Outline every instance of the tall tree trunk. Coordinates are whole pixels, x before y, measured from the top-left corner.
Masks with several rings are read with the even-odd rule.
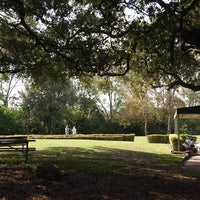
[[[52,134],[52,118],[53,117],[49,116],[48,127],[48,134]]]
[[[145,120],[144,127],[145,136],[149,135],[148,134],[148,124],[147,120]]]
[[[109,92],[108,97],[109,95],[109,102],[110,116],[110,120],[112,120],[113,116],[113,99],[111,98],[113,98],[112,94],[113,96],[112,92]]]
[[[144,124],[144,130],[145,136],[148,135],[148,119],[147,114],[148,116],[147,111],[147,109],[146,109],[144,110],[143,110]]]
[[[174,108],[173,103],[173,97],[174,95],[172,91],[171,90],[167,90],[167,96],[168,110],[168,123],[167,132],[168,134],[172,133],[173,116],[173,106]]]

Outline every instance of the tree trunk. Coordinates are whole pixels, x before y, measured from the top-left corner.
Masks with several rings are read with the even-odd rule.
[[[147,120],[145,120],[144,127],[145,136],[149,135],[148,134],[148,124]]]

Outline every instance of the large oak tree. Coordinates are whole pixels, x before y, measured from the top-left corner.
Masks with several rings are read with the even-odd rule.
[[[125,75],[130,69],[140,71],[155,87],[166,83],[170,88],[179,85],[189,88],[195,91],[200,90],[199,72],[200,54],[200,40],[199,36],[200,30],[200,4],[199,0],[178,0],[176,1],[152,0],[54,0],[1,0],[0,5],[0,72],[5,73],[9,72],[14,73],[20,73],[24,75],[30,75],[34,78],[46,74],[55,78],[55,76],[63,77],[67,74],[76,75],[84,74],[113,75]]]

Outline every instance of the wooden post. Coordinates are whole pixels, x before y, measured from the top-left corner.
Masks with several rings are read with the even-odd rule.
[[[179,126],[179,116],[180,115],[176,114],[175,121],[175,133],[177,134],[178,138],[178,151],[180,151],[180,139]]]
[[[29,141],[27,139],[26,144],[26,153],[25,151],[26,155],[25,154],[26,158],[26,162],[28,162],[28,155],[29,151],[28,153],[29,149],[29,145],[28,147],[29,143]]]

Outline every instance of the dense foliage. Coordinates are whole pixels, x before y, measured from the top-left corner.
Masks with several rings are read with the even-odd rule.
[[[21,133],[19,132],[23,129],[22,125],[21,114],[19,111],[7,108],[8,107],[0,106],[0,134],[10,134]]]
[[[151,87],[157,88],[164,85],[168,90],[180,85],[195,91],[200,91],[199,72],[199,59],[200,47],[199,36],[200,2],[196,0],[167,1],[163,0],[113,0],[109,1],[103,0],[66,1],[62,0],[33,0],[1,0],[0,5],[0,71],[4,80],[8,80],[10,73],[31,82],[23,96],[22,102],[19,106],[17,112],[20,110],[20,116],[17,120],[20,125],[20,132],[39,133],[51,134],[63,132],[65,124],[76,125],[80,133],[102,133],[135,132],[141,134],[151,132],[162,132],[167,128],[166,120],[168,116],[168,132],[172,132],[172,124],[173,108],[178,106],[171,100],[174,92],[169,91],[164,98],[157,91],[157,96],[152,100]],[[5,91],[2,84],[0,99],[5,106],[9,105],[9,90]],[[109,106],[98,97],[101,91],[102,96],[107,96],[109,100]],[[75,89],[73,85],[78,85],[77,81],[82,81],[82,85]],[[100,80],[96,80],[96,75],[106,77]],[[158,98],[163,99],[163,104],[159,102]],[[70,83],[70,77],[75,83]]]
[[[166,84],[171,88],[177,85],[181,85],[196,91],[200,90],[199,79],[199,51],[200,45],[199,36],[200,2],[197,0],[163,1],[165,0],[127,0],[96,1],[90,0],[81,1],[47,0],[43,1],[37,0],[32,1],[22,0],[2,0],[0,4],[0,73],[10,72],[19,73],[26,75],[30,75],[36,79],[41,75],[47,74],[53,78],[58,77],[65,77],[66,74],[77,75],[83,74],[114,75],[124,75],[130,70],[139,71],[155,86]]]
[[[1,134],[12,134],[16,133],[23,134],[64,134],[64,128],[67,124],[71,127],[76,126],[79,134],[98,133],[136,133],[136,135],[145,135],[153,133],[173,133],[167,131],[168,123],[168,106],[169,102],[166,91],[156,91],[149,89],[147,84],[141,79],[132,75],[133,80],[123,81],[118,82],[118,78],[112,77],[112,83],[104,78],[100,80],[92,78],[92,82],[86,84],[76,79],[69,79],[62,83],[50,81],[47,79],[38,85],[29,82],[25,90],[21,94],[20,99],[13,105],[9,103],[12,107],[2,107],[4,111],[0,113],[1,121]],[[180,133],[198,134],[200,128],[199,124],[199,120],[180,120]],[[182,98],[173,97],[173,106],[177,106],[196,105],[197,101],[190,92],[186,98],[187,91],[185,89],[184,94],[185,103]],[[171,114],[173,115],[175,109],[173,109]],[[172,132],[173,130],[173,119],[172,122]],[[116,89],[115,91],[116,86],[121,86]]]

